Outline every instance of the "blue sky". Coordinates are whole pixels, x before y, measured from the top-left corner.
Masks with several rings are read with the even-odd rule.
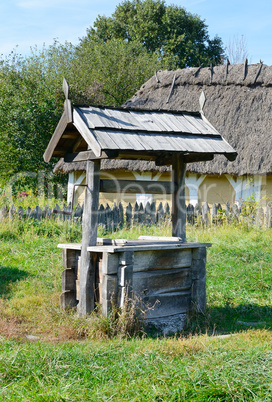
[[[53,43],[54,39],[58,39],[62,43],[69,41],[74,44],[78,44],[78,39],[84,36],[88,27],[92,25],[98,14],[109,16],[114,12],[115,8],[121,1],[112,0],[0,0],[0,54],[7,55],[17,46],[17,52],[27,56],[29,49],[37,45],[40,49],[44,43],[47,46]],[[243,35],[247,43],[248,54],[250,63],[258,63],[260,59],[267,65],[272,65],[272,0],[230,0],[226,1],[214,0],[177,0],[175,1],[166,1],[166,5],[173,4],[184,7],[190,12],[198,15],[207,22],[210,37],[213,38],[216,34],[220,36],[226,46],[235,37],[239,38]]]

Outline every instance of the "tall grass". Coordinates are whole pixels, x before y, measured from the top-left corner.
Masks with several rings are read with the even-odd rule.
[[[116,315],[103,319],[98,313],[85,319],[78,318],[75,312],[61,311],[59,307],[59,298],[61,291],[62,255],[56,243],[81,241],[80,226],[56,221],[41,222],[1,221],[0,234],[0,374],[1,381],[0,401],[87,401],[91,400],[136,401],[177,401],[181,400],[204,401],[272,400],[271,376],[272,362],[271,344],[272,312],[271,306],[272,288],[272,231],[229,225],[206,228],[187,226],[188,241],[212,242],[213,246],[208,250],[207,263],[207,314],[189,317],[184,332],[168,339],[132,336],[125,326],[128,321],[124,316],[124,328],[116,319]],[[117,232],[111,236],[122,238],[135,238],[143,234],[167,236],[171,233],[170,224],[165,226],[137,227]]]

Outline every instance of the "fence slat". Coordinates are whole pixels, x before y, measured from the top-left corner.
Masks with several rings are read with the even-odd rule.
[[[132,218],[132,207],[130,203],[127,205],[126,212],[126,224],[129,228],[131,226]]]
[[[189,204],[187,205],[187,222],[190,224],[202,224],[203,226],[224,224],[226,218],[227,222],[239,222],[246,225],[255,225],[259,227],[272,228],[272,201],[268,202],[266,206],[261,205],[250,201],[243,201],[240,206],[227,202],[224,209],[222,207],[220,203],[215,203],[210,207],[206,201],[202,206]],[[113,231],[124,226],[130,227],[132,223],[148,225],[164,222],[171,219],[171,210],[168,202],[163,206],[161,201],[156,209],[156,202],[147,202],[144,208],[142,203],[135,202],[133,207],[130,202],[125,209],[120,201],[118,206],[114,203],[112,209],[108,204],[104,205],[100,204],[98,212],[98,224],[104,229],[108,231]],[[16,217],[20,219],[32,219],[37,220],[46,219],[71,220],[75,223],[81,223],[84,205],[80,206],[79,203],[71,214],[71,205],[63,205],[62,210],[57,203],[52,211],[47,204],[42,211],[38,205],[32,210],[28,206],[25,211],[20,205],[17,210],[13,203],[9,209],[7,205],[0,207],[0,220],[7,218],[11,220]]]

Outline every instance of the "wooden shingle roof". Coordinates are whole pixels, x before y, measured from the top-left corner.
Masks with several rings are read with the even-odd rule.
[[[230,161],[236,158],[236,152],[221,136],[218,132],[201,113],[194,113],[160,110],[144,110],[124,108],[117,108],[90,106],[70,106],[66,104],[65,111],[45,152],[44,158],[47,163],[53,156],[64,157],[68,153],[91,150],[95,157],[101,157],[104,151],[115,151],[115,157],[122,159],[136,159],[155,160],[160,155],[172,154],[177,152],[187,155],[193,154],[198,155],[205,155],[224,154]]]

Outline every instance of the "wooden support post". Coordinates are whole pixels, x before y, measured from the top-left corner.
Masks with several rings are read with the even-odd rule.
[[[94,309],[94,299],[95,277],[95,260],[92,254],[87,251],[87,247],[96,245],[97,237],[97,226],[98,216],[99,196],[100,174],[100,163],[99,159],[94,161],[87,161],[86,172],[86,186],[82,226],[82,243],[81,256],[80,279],[80,292],[78,308],[78,313],[80,316],[84,316],[89,313]]]
[[[172,171],[172,182],[174,190],[172,194],[172,237],[181,237],[182,241],[186,241],[186,216],[185,193],[185,181],[186,165],[182,159],[181,155],[177,154],[178,155],[173,156]]]

